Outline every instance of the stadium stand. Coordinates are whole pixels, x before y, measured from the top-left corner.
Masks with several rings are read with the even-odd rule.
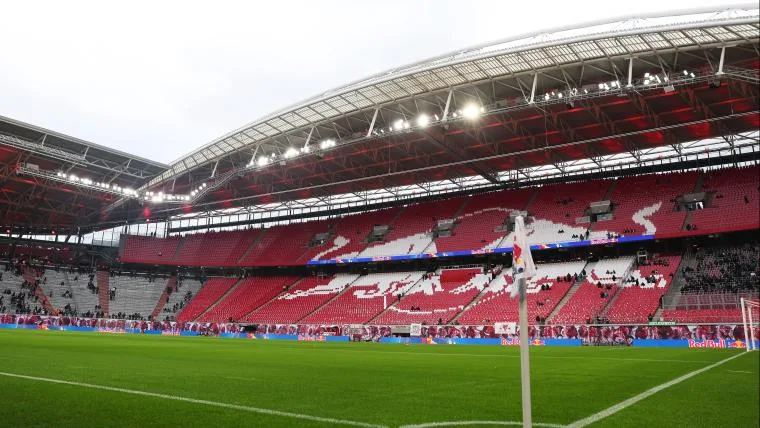
[[[464,199],[464,204],[461,214],[455,218],[455,226],[451,236],[435,238],[435,244],[438,251],[443,252],[491,248],[498,247],[508,233],[498,230],[507,220],[511,211],[524,209],[531,196],[536,192],[531,188],[496,192],[491,194],[475,195]]]
[[[538,318],[546,319],[569,290],[574,280],[574,276],[581,274],[585,265],[584,261],[542,264],[537,265],[537,275],[529,280],[526,286],[529,320],[534,323]],[[505,270],[490,283],[486,291],[471,307],[467,308],[457,320],[461,324],[475,324],[512,321],[518,321],[518,301],[510,297],[512,282],[510,270]]]
[[[676,232],[681,230],[687,213],[683,210],[677,211],[676,198],[693,191],[697,180],[697,172],[683,173],[655,174],[623,178],[617,181],[614,189],[609,198],[614,207],[612,220],[602,221],[593,224],[592,230],[602,230],[614,232],[620,235],[649,234],[668,232]]]
[[[711,195],[711,201],[704,209],[692,211],[689,221],[690,228],[706,230],[714,230],[727,223],[733,228],[760,228],[760,217],[758,213],[758,207],[760,203],[760,176],[755,166],[746,168],[724,169],[705,173],[702,191]]]
[[[554,324],[585,323],[593,321],[616,292],[623,278],[627,277],[633,265],[634,259],[631,255],[626,257],[600,260],[587,266],[588,274],[569,299],[554,317],[547,321]]]
[[[210,232],[202,234],[190,234],[183,238],[177,255],[172,262],[179,265],[194,266],[237,266],[242,256],[253,243],[258,235],[263,232],[259,229],[229,232]]]
[[[277,295],[286,291],[288,286],[292,285],[299,278],[292,276],[263,277],[255,276],[242,279],[231,292],[213,306],[198,319],[203,322],[218,321],[239,321],[245,319],[245,315],[251,312]]]
[[[309,324],[332,323],[365,323],[377,315],[384,309],[384,305],[392,303],[395,296],[403,292],[422,279],[424,272],[416,271],[412,272],[390,273],[377,273],[361,276],[354,281],[337,296],[311,314],[304,318],[301,322]]]
[[[327,222],[321,221],[308,222],[292,224],[287,226],[276,226],[266,229],[258,239],[252,244],[247,253],[241,257],[240,264],[244,266],[266,266],[289,265],[295,264],[309,250],[308,246],[315,234],[326,232],[329,228]]]
[[[164,239],[152,237],[130,235],[126,241],[122,258],[122,261],[149,264],[170,264],[174,259],[180,240],[180,236],[169,237]]]
[[[167,301],[162,310],[162,315],[171,319],[175,318],[177,313],[183,309],[198,293],[202,287],[202,283],[196,279],[185,279],[181,278],[177,280],[177,286],[175,290],[168,294]]]
[[[358,256],[360,252],[366,248],[370,234],[375,225],[388,225],[398,214],[401,208],[394,208],[347,216],[338,220],[336,225],[331,230],[331,237],[326,244],[311,248],[303,260],[317,260]]]
[[[651,264],[638,266],[622,284],[603,315],[613,323],[645,323],[651,320],[660,304],[661,297],[667,290],[680,263],[680,256],[660,256],[651,261]]]
[[[698,292],[723,292],[760,291],[760,246],[755,244],[736,247],[701,248],[696,255],[696,264],[694,268],[688,267],[681,273],[687,283],[681,288],[681,293]]]
[[[405,293],[391,306],[372,322],[380,324],[399,325],[414,323],[435,324],[448,323],[487,286],[490,280],[489,275],[483,273],[482,268],[468,269],[445,269],[439,273],[426,275],[426,278],[419,281]]]
[[[114,275],[110,277],[109,303],[108,310],[111,315],[115,315],[119,318],[131,316],[139,319],[146,318],[151,315],[161,295],[165,289],[166,283],[166,278],[159,278],[142,276],[120,275]]]
[[[305,278],[288,288],[288,290],[265,304],[245,317],[242,321],[254,323],[295,323],[303,318],[337,295],[358,278],[356,274],[339,274],[332,277],[321,278],[317,277]]]
[[[229,291],[234,285],[238,283],[238,279],[234,278],[214,277],[208,280],[194,297],[184,307],[177,316],[177,321],[181,321],[185,322],[194,320],[206,311]]]

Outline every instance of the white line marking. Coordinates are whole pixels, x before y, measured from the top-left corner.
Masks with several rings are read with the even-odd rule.
[[[299,419],[333,424],[355,426],[369,428],[388,428],[387,426],[326,417],[322,417],[254,407],[205,400],[150,392],[78,382],[32,376],[23,375],[5,372],[0,372],[2,376],[66,385],[137,395],[191,403],[244,411],[255,413]]]
[[[582,428],[614,414],[643,400],[665,389],[689,379],[739,357],[747,353],[742,352],[702,368],[688,373],[670,381],[654,387],[639,394],[592,415],[567,425],[567,428]]]
[[[685,363],[695,363],[699,364],[710,363],[711,361],[690,360],[670,359],[627,358],[609,357],[596,357],[583,355],[573,356],[560,356],[538,355],[531,355],[531,360],[550,359],[571,359],[594,360],[599,360],[645,362],[662,362]],[[480,357],[507,358],[519,358],[519,355],[513,355],[501,353],[495,354],[450,353],[434,352],[409,352],[377,351],[375,350],[369,351],[346,349],[324,348],[332,351],[353,352],[379,353],[401,355],[446,356]],[[287,347],[291,349],[299,349],[295,347]]]
[[[732,370],[727,370],[727,372],[736,373],[748,374],[752,374],[754,373],[750,371]]]
[[[438,422],[404,425],[399,428],[426,428],[450,426],[461,426],[484,425],[516,426],[522,426],[523,422],[511,421],[456,421],[452,422]],[[555,424],[533,422],[533,426],[537,427],[552,428],[563,428],[566,426]]]

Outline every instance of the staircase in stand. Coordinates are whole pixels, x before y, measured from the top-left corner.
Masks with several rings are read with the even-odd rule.
[[[98,289],[99,305],[102,311],[106,316],[106,317],[110,314],[109,310],[110,292],[110,285],[109,281],[110,277],[108,271],[99,270],[96,274],[96,282]]]
[[[155,320],[161,313],[169,298],[169,293],[167,292],[168,288],[173,290],[173,293],[177,282],[176,276],[172,276],[167,279],[166,287],[165,287],[151,315],[151,320]]]
[[[448,323],[452,324],[460,318],[463,313],[473,306],[490,290],[492,283],[496,280],[501,276],[502,276],[503,270],[499,274],[495,275],[493,279],[485,286],[483,290],[481,290],[479,294],[474,297],[473,300],[463,307],[463,309],[456,314]]]
[[[619,298],[620,294],[620,289],[621,285],[625,283],[625,280],[629,278],[632,272],[635,267],[635,260],[633,260],[623,273],[618,278],[612,291],[613,294],[604,306],[600,310],[596,316],[597,317],[605,317],[609,309],[614,305],[615,301]]]
[[[213,308],[226,298],[230,294],[242,283],[244,279],[239,278],[235,284],[231,287],[221,296],[196,317],[192,321],[196,321],[200,319]],[[200,293],[196,293],[196,295]]]
[[[272,298],[260,305],[254,308],[247,312],[243,315],[238,318],[242,320],[245,319],[250,315],[255,312],[267,306],[278,299],[281,296],[288,293],[292,288],[296,286],[306,278],[304,277],[298,279],[294,282],[288,285],[286,289],[282,291]]]
[[[698,193],[702,191],[704,179],[704,174],[700,173],[697,177],[693,191],[693,193]],[[686,231],[687,227],[690,223],[693,211],[687,211],[684,221],[681,228],[682,231]]]
[[[696,258],[693,252],[687,251],[683,256],[677,269],[675,270],[673,278],[667,290],[663,296],[660,305],[654,315],[652,320],[659,320],[661,316],[663,309],[662,303],[666,302],[671,303],[680,293],[682,288],[686,281],[683,275],[683,271],[687,268],[694,268],[696,264]]]
[[[555,315],[556,316],[565,305],[572,297],[576,293],[580,286],[585,280],[586,277],[579,276],[578,280],[574,281],[571,287],[552,311],[546,318],[546,324],[549,324]],[[583,269],[589,276],[596,263],[587,262]]]
[[[248,255],[257,245],[262,238],[267,233],[268,229],[262,229],[260,233],[253,240],[237,261],[236,265],[241,265],[242,261],[246,259]]]
[[[323,308],[331,303],[339,297],[346,292],[351,289],[351,287],[361,276],[359,275],[350,283],[342,290],[334,296],[304,316],[299,319],[296,323],[298,323],[321,310]]]
[[[404,288],[399,294],[403,296],[400,300],[397,298],[389,305],[377,314],[367,321],[367,325],[372,322],[398,303],[404,300],[407,292],[411,290],[425,278],[424,273],[418,280]],[[389,297],[393,298],[393,295],[385,297]]]
[[[52,314],[54,309],[48,298],[45,294],[43,288],[40,286],[36,285],[37,278],[33,268],[27,267],[22,271],[22,276],[30,285],[34,287],[34,293],[37,298],[39,302],[48,314]]]
[[[180,238],[178,243],[172,260],[178,260],[185,242],[185,238],[183,237],[181,238]]]
[[[618,183],[617,179],[614,180],[613,179],[603,198],[603,200],[609,200],[615,189]]]

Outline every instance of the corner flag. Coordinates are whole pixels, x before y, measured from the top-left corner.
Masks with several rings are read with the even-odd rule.
[[[521,391],[523,418],[523,428],[532,428],[532,426],[529,347],[529,328],[526,289],[526,280],[536,274],[536,270],[527,240],[525,230],[524,220],[522,216],[517,216],[515,222],[513,253],[513,266],[514,286],[510,293],[512,298],[519,296],[519,326],[520,348],[521,378]]]
[[[536,269],[531,255],[530,247],[527,242],[524,221],[522,216],[515,217],[514,243],[513,246],[513,263],[512,267],[515,286],[511,289],[510,297],[514,298],[518,296],[520,286],[525,286],[525,282],[517,281],[521,278],[526,280],[532,277],[536,274]]]

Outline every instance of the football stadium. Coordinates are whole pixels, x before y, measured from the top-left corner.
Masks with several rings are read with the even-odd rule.
[[[0,387],[4,392],[0,425],[7,427],[221,426],[374,427],[520,426],[553,427],[760,427],[760,79],[760,10],[753,4],[631,16],[522,35],[399,66],[274,111],[164,164],[8,117],[0,117],[0,364]]]

